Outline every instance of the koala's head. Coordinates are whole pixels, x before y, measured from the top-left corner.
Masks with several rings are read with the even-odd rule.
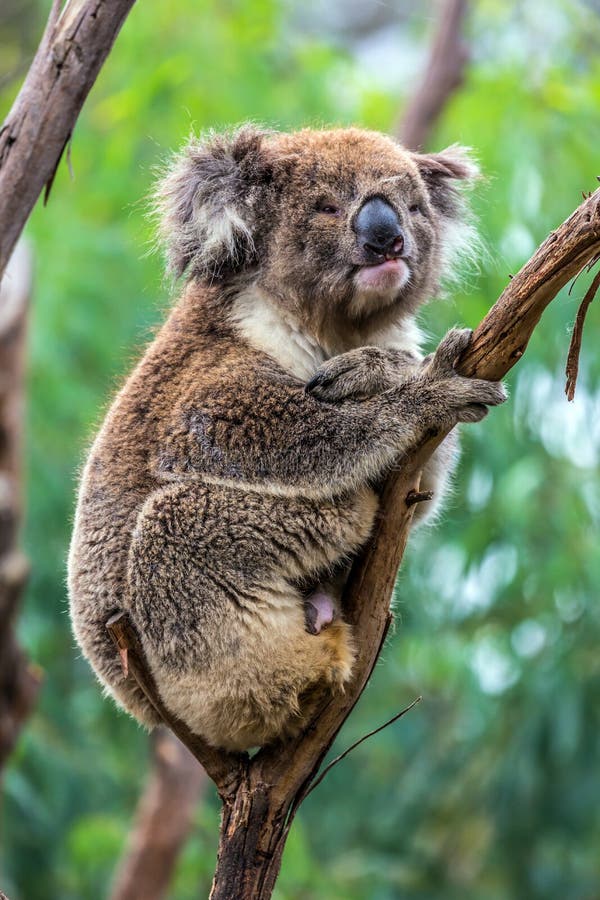
[[[233,133],[192,140],[177,158],[159,187],[158,204],[171,272],[241,290],[253,284],[316,329],[325,318],[362,323],[409,312],[434,293],[445,270],[454,264],[452,250],[468,217],[459,184],[477,177],[477,169],[463,148],[453,147],[436,154],[412,153],[385,135],[353,128],[323,131],[307,130],[289,134],[268,132],[246,125]]]

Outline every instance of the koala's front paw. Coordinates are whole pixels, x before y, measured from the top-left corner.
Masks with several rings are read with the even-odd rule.
[[[386,351],[375,347],[362,347],[334,357],[323,364],[312,379],[305,386],[305,391],[320,401],[333,403],[348,399],[360,400],[371,397],[388,389],[393,382],[393,376],[390,370],[390,364]]]
[[[452,329],[445,336],[435,352],[425,360],[419,377],[434,388],[432,405],[435,418],[446,426],[451,426],[458,422],[478,422],[487,415],[488,407],[498,405],[505,401],[507,396],[505,389],[501,382],[495,382],[461,376],[455,370],[456,361],[469,344],[472,334],[471,329]]]

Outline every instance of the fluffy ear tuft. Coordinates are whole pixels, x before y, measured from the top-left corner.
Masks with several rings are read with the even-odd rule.
[[[272,169],[263,141],[269,132],[250,125],[245,125],[227,134],[211,133],[201,138],[192,138],[166,168],[157,185],[153,207],[158,222],[159,238],[166,250],[168,270],[178,277],[187,272],[189,277],[217,278],[225,271],[235,270],[255,260],[253,200],[261,186],[270,180]]]
[[[449,218],[460,218],[464,211],[464,205],[461,201],[461,196],[455,181],[472,182],[479,178],[480,174],[479,167],[472,157],[469,148],[453,145],[438,153],[426,154],[413,154],[420,173],[428,188],[432,203],[441,214]]]
[[[483,245],[475,227],[473,215],[459,183],[472,183],[480,177],[480,171],[468,148],[454,145],[438,153],[428,154],[414,154],[414,158],[427,188],[432,205],[438,214],[441,258],[441,272],[446,283],[458,282],[464,274],[474,267],[477,259],[483,251]]]

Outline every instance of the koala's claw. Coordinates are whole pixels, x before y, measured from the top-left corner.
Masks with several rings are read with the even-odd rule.
[[[506,392],[503,385],[499,382],[492,382],[480,379],[471,379],[456,375],[453,379],[449,379],[447,383],[451,399],[451,408],[455,410],[456,421],[463,423],[480,422],[487,414],[490,407],[499,405],[506,400]]]
[[[459,410],[458,415],[458,422],[465,423],[478,422],[487,416],[489,409],[484,403],[474,403],[466,406]]]
[[[428,364],[432,372],[439,373],[445,372],[449,373],[454,371],[454,366],[459,356],[464,352],[471,342],[472,334],[472,329],[460,329],[456,328],[450,330],[441,341],[436,351],[428,360]]]
[[[487,415],[488,407],[499,405],[506,400],[506,392],[502,383],[461,376],[455,369],[456,361],[468,346],[472,336],[471,329],[452,329],[443,339],[435,352],[424,361],[420,377],[430,384],[441,407],[434,415],[437,424],[447,416],[448,420],[446,424],[449,428],[457,422],[479,422]]]
[[[328,380],[325,372],[319,370],[313,377],[311,380],[306,383],[304,388],[305,392],[311,394],[315,392],[321,385],[326,384]]]

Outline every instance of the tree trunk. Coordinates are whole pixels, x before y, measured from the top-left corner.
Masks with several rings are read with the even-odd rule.
[[[223,809],[216,868],[209,900],[266,900],[271,897],[281,866],[281,861],[287,835],[285,809],[275,803],[271,793],[266,785],[252,785],[249,778],[240,786],[232,804],[226,803]]]
[[[464,71],[469,58],[468,47],[463,36],[463,28],[468,8],[468,0],[441,0],[437,25],[423,74],[403,113],[397,132],[399,140],[407,147],[418,150],[425,144],[450,97],[461,86],[464,76]]]
[[[175,864],[192,825],[194,810],[207,779],[205,772],[187,748],[166,727],[155,731],[151,737],[153,761],[149,780],[139,803],[135,822],[126,853],[117,873],[110,900],[161,900],[166,894]]]
[[[46,29],[20,92],[0,131],[0,281],[2,288],[0,299],[0,767],[11,751],[22,724],[34,703],[41,674],[28,664],[16,641],[13,625],[16,609],[27,578],[27,562],[17,547],[22,505],[20,473],[25,325],[29,290],[30,265],[23,247],[15,251],[18,239],[40,193],[45,186],[47,195],[64,149],[69,140],[82,105],[134,0],[71,0],[61,14],[62,0],[54,0]],[[3,277],[14,250],[11,271]]]
[[[24,362],[27,314],[31,289],[32,266],[29,248],[21,242],[15,251],[0,287],[0,768],[4,765],[34,704],[40,681],[40,674],[28,662],[16,639],[14,623],[18,606],[28,576],[28,564],[18,545],[22,513],[22,485],[21,468],[24,392]]]

